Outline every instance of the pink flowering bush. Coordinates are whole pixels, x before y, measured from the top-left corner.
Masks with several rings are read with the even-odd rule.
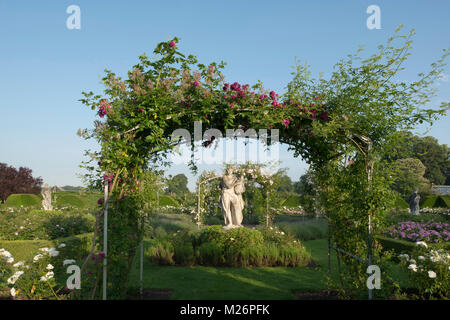
[[[416,242],[419,241],[425,241],[429,243],[433,243],[450,240],[450,226],[448,223],[434,222],[433,221],[423,222],[406,221],[404,222],[400,222],[391,226],[386,230],[382,232],[383,235],[389,237],[400,240],[404,240]]]

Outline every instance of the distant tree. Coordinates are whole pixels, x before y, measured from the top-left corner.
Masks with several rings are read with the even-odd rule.
[[[424,177],[431,181],[432,183],[440,185],[445,183],[446,179],[446,175],[450,164],[449,155],[450,148],[445,145],[440,145],[437,139],[428,135],[427,137],[421,138],[414,146],[414,150],[416,157],[422,161],[426,168],[425,172]]]
[[[395,175],[395,181],[393,187],[394,190],[398,192],[401,196],[405,198],[409,197],[416,188],[423,193],[428,193],[430,188],[430,182],[424,176],[426,169],[422,162],[416,158],[407,158],[405,159],[399,159],[395,161],[396,174]]]
[[[280,171],[277,178],[278,180],[278,186],[277,191],[282,192],[294,192],[294,187],[291,179],[284,171]]]
[[[188,180],[188,178],[183,174],[179,174],[169,178],[167,182],[167,187],[166,192],[169,194],[175,195],[181,197],[182,197],[187,193],[189,193],[189,190],[187,186]]]
[[[13,167],[8,165],[4,163],[0,163],[0,199],[3,204],[9,196],[9,195],[17,193],[25,193],[38,194],[40,193],[43,181],[41,177],[35,178],[32,175],[32,170],[28,168],[24,167],[20,167],[18,170]]]
[[[387,160],[394,161],[399,159],[416,158],[420,160],[426,168],[424,176],[426,178],[433,184],[446,184],[450,183],[450,158],[449,160],[450,149],[446,144],[440,145],[437,139],[431,136],[421,137],[416,136],[409,132],[400,132],[399,134],[402,138],[402,143],[398,144],[387,158]]]
[[[313,187],[311,179],[308,178],[308,174],[303,174],[299,179],[299,181],[295,182],[294,185],[294,191],[300,195],[312,195],[313,193]]]

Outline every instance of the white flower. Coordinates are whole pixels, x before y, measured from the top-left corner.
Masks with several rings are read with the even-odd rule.
[[[419,241],[415,243],[417,244],[415,245],[420,246],[425,246],[423,247],[428,248],[427,244],[425,244],[427,243],[423,241]]]
[[[51,270],[54,269],[53,265],[49,264],[48,264],[46,268],[47,270]]]
[[[77,261],[72,259],[68,259],[63,261],[63,266],[70,264],[72,264],[76,262]]]
[[[5,259],[7,263],[11,263],[14,262],[14,259],[12,255],[9,251],[7,251],[4,249],[0,249],[0,256],[1,256]]]
[[[40,248],[39,250],[46,253],[47,252],[49,251],[49,248],[45,247],[44,248]]]
[[[416,260],[412,259],[408,261],[412,264],[416,264]]]
[[[43,255],[41,254],[37,254],[33,259],[34,262],[36,262],[42,258],[43,258]]]
[[[418,256],[418,259],[423,261],[427,259],[423,256]]]
[[[24,272],[25,271],[18,271],[15,273],[7,280],[8,284],[15,284],[15,283],[18,279]]]
[[[236,240],[235,239],[231,237],[230,240],[232,241]]]
[[[49,272],[45,275],[40,278],[41,281],[45,282],[52,278],[53,278],[54,274],[51,270],[50,272]]]
[[[25,262],[24,261],[20,261],[16,263],[12,266],[16,268],[17,268],[24,265]]]
[[[413,270],[411,271],[417,272],[417,266],[414,264],[410,264],[408,267],[408,269]]]
[[[283,232],[281,232],[281,235],[285,235],[285,233]]]
[[[428,274],[429,278],[436,278],[436,273],[435,272],[430,270],[429,272],[428,270]]]
[[[16,296],[16,292],[15,288],[11,288],[10,293],[12,297],[15,297]]]
[[[48,253],[51,257],[55,257],[59,255],[59,251],[55,250],[57,249],[53,247],[54,248],[49,249]]]
[[[58,248],[62,248],[66,247],[66,244],[65,243],[61,243],[58,247]]]

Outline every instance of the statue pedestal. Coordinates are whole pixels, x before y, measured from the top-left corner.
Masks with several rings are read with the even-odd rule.
[[[227,230],[236,228],[240,228],[244,226],[241,225],[227,225],[222,227],[223,230]]]

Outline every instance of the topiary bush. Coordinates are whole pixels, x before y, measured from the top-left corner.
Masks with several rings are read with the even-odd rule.
[[[397,197],[395,200],[394,207],[403,209],[407,209],[409,208],[409,204],[402,198],[401,197]]]
[[[56,199],[55,206],[59,207],[63,207],[70,206],[78,208],[84,208],[86,205],[82,198],[76,195],[72,194],[64,194],[61,193],[57,194]]]
[[[423,198],[423,202],[420,204],[422,207],[431,208],[435,207],[436,199],[437,201],[437,196],[433,195],[431,195]]]
[[[434,204],[433,208],[447,208],[448,206],[447,202],[446,202],[442,196],[438,196],[436,199],[436,200]]]
[[[11,194],[7,199],[5,203],[6,206],[20,207],[21,206],[27,207],[30,206],[41,206],[42,202],[42,200],[40,196],[33,194]]]

